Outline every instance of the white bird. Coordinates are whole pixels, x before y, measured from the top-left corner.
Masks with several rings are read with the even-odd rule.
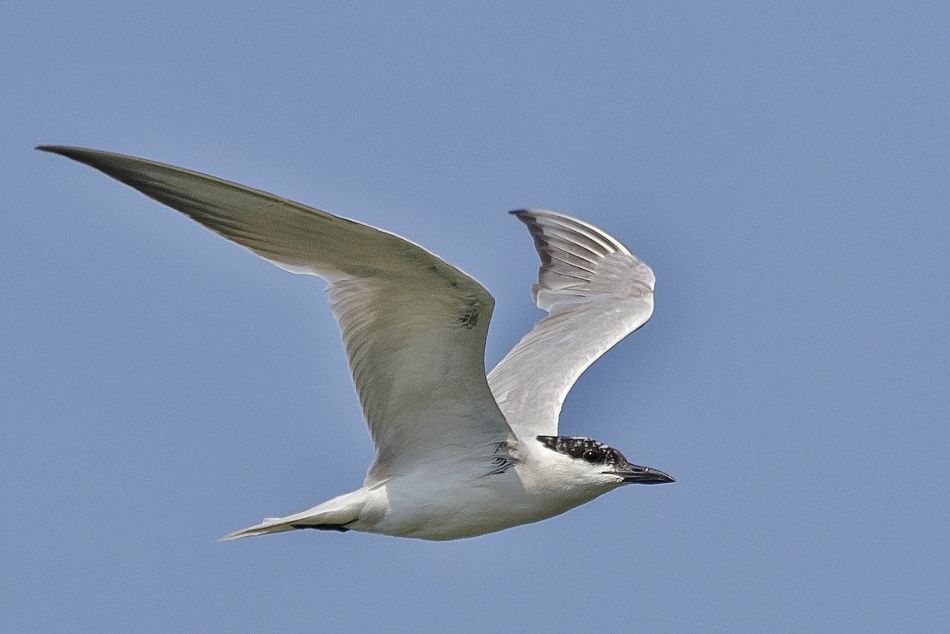
[[[474,279],[418,245],[396,235],[248,187],[189,170],[126,155],[76,147],[40,146],[40,150],[59,154],[88,165],[181,212],[220,235],[290,272],[315,275],[329,282],[326,291],[341,332],[359,399],[377,452],[361,487],[290,516],[272,518],[224,537],[230,539],[301,529],[350,530],[432,540],[472,537],[552,517],[628,483],[651,484],[674,482],[665,472],[629,463],[619,451],[590,438],[558,436],[558,418],[564,398],[578,377],[609,348],[648,321],[653,311],[654,273],[612,236],[585,222],[548,210],[526,209],[511,212],[528,227],[541,260],[538,283],[532,289],[537,306],[548,312],[486,377],[484,359],[487,331],[495,300],[486,289]]]

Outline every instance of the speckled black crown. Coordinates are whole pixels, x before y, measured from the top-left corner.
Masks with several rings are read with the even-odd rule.
[[[601,442],[584,437],[550,436],[540,436],[536,437],[545,447],[576,459],[581,459],[592,464],[602,464],[614,466],[623,466],[629,464],[623,455],[618,451]]]

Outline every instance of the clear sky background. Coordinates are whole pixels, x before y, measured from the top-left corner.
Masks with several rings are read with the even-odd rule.
[[[743,631],[935,631],[950,628],[950,254],[950,11],[945,3],[357,3],[81,3],[0,1],[0,354],[2,533],[0,544],[0,630],[289,630]],[[658,278],[654,319],[582,376],[561,414],[562,433],[593,436],[679,479],[674,486],[624,488],[552,520],[449,544],[310,531],[218,544],[216,538],[264,517],[294,512],[359,485],[373,454],[320,281],[287,274],[87,167],[30,149],[40,143],[84,145],[152,158],[243,182],[408,236],[480,279],[498,300],[486,357],[493,366],[539,316],[528,295],[538,264],[527,232],[505,210],[540,205],[586,218],[619,238],[653,267]]]

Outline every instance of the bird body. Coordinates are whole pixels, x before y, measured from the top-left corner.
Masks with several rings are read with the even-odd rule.
[[[482,460],[452,459],[418,468],[407,474],[336,497],[313,508],[288,517],[265,519],[262,523],[228,535],[225,539],[230,539],[303,528],[330,530],[352,530],[431,540],[448,540],[475,536],[545,519],[565,512],[621,485],[620,481],[615,483],[591,481],[573,468],[570,458],[557,456],[534,441],[496,451],[486,451]],[[506,460],[506,465],[496,466],[498,459]]]
[[[270,519],[224,537],[230,539],[300,529],[351,530],[433,540],[470,537],[552,517],[623,485],[673,482],[664,472],[629,463],[619,451],[588,438],[556,435],[562,402],[579,375],[605,351],[648,321],[653,311],[654,272],[614,238],[583,221],[548,210],[527,209],[511,212],[528,226],[541,260],[538,283],[532,288],[536,304],[548,313],[488,375],[484,366],[485,343],[494,300],[480,283],[416,244],[388,232],[238,184],[174,166],[98,150],[60,146],[40,147],[92,166],[184,214],[222,236],[290,272],[315,275],[328,281],[327,296],[339,325],[357,392],[377,453],[361,487],[296,514]]]

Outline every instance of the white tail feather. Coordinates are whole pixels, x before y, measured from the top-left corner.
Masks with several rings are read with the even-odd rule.
[[[325,528],[329,530],[349,530],[349,525],[357,522],[367,498],[367,492],[364,488],[336,497],[306,511],[284,517],[268,517],[258,524],[230,533],[217,541],[228,541],[248,537],[288,531],[300,528]]]

